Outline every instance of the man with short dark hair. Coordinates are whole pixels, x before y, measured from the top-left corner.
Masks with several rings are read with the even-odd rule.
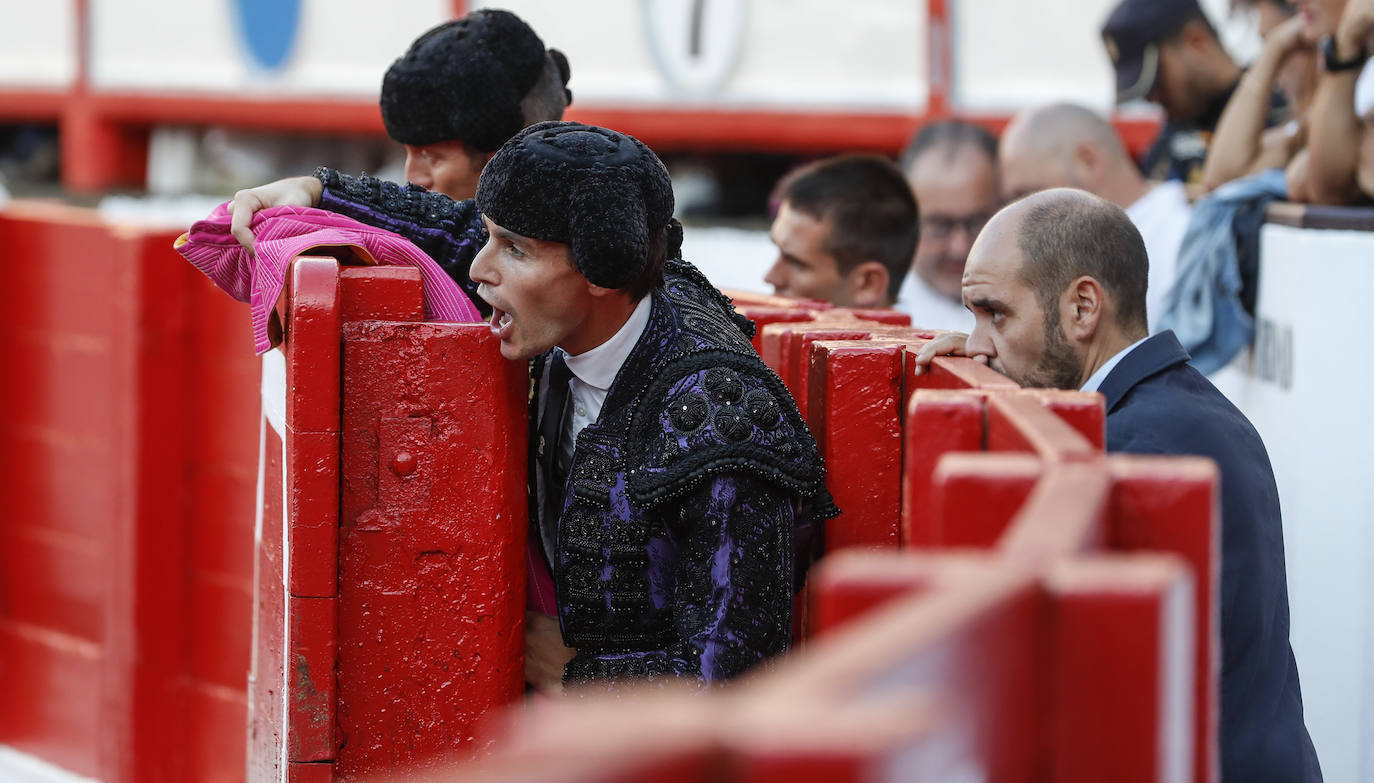
[[[1188,362],[1189,356],[1170,331],[1146,337],[1147,259],[1140,235],[1121,208],[1083,191],[1060,189],[1041,192],[1006,207],[989,222],[971,252],[963,283],[963,299],[976,317],[972,334],[942,337],[923,348],[916,361],[925,363],[942,352],[973,356],[1023,385],[1100,391],[1106,399],[1106,447],[1111,452],[1210,456],[1219,466],[1222,546],[1220,608],[1221,625],[1220,732],[1222,780],[1288,783],[1322,780],[1317,758],[1304,724],[1297,670],[1289,643],[1289,621],[1281,517],[1273,474],[1265,448],[1252,424]]]
[[[240,194],[244,211],[257,202],[325,207],[409,238],[447,268],[465,268],[492,311],[490,326],[508,360],[532,360],[530,591],[535,610],[527,622],[526,677],[539,690],[556,693],[567,682],[685,678],[708,684],[728,679],[786,648],[790,640],[794,571],[794,529],[835,515],[816,445],[785,387],[761,361],[749,342],[754,329],[699,272],[680,258],[681,232],[667,170],[646,146],[625,134],[575,123],[547,122],[528,127],[506,143],[484,168],[474,202],[321,169],[310,184],[287,180]]]
[[[863,155],[847,155],[811,163],[789,174],[777,186],[781,205],[769,233],[780,254],[764,279],[778,295],[826,300],[838,306],[875,308],[892,306],[916,248],[918,236],[917,204],[900,169],[883,157]]]
[[[958,120],[947,120],[926,125],[916,134],[902,155],[902,167],[912,187],[920,212],[920,238],[911,268],[900,289],[896,308],[911,315],[914,324],[927,328],[967,330],[973,322],[960,303],[960,282],[968,251],[985,221],[1000,207],[996,138],[982,126]]]
[[[1215,28],[1195,0],[1121,0],[1106,21],[1101,32],[1104,45],[1115,70],[1117,103],[1144,99],[1162,106],[1168,119],[1141,164],[1145,174],[1155,180],[1175,179],[1200,186],[1209,138],[1240,79],[1241,69],[1223,47]],[[1287,118],[1282,99],[1275,94],[1268,124],[1274,125]]]

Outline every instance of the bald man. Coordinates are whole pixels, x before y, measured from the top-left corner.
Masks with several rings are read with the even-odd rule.
[[[924,365],[940,352],[973,356],[1025,386],[1099,391],[1105,398],[1107,451],[1137,454],[1200,455],[1213,459],[1219,467],[1222,547],[1221,594],[1220,748],[1222,781],[1309,783],[1322,780],[1316,755],[1305,725],[1297,670],[1289,642],[1289,616],[1281,519],[1276,485],[1265,447],[1252,425],[1207,379],[1188,364],[1189,356],[1170,330],[1147,338],[1145,318],[1147,263],[1143,241],[1126,214],[1114,204],[1080,190],[1056,189],[1034,194],[1003,209],[989,221],[971,249],[963,277],[962,297],[976,320],[971,335],[949,335],[926,345],[916,359]]]
[[[1150,332],[1155,331],[1156,320],[1162,313],[1164,297],[1175,277],[1179,250],[1191,213],[1182,182],[1152,183],[1144,178],[1127,152],[1114,128],[1095,112],[1075,104],[1061,103],[1027,109],[1016,115],[1004,131],[999,147],[999,160],[1004,198],[1011,201],[1048,188],[1066,187],[1086,190],[1123,208],[1144,239],[1150,264],[1146,303]]]

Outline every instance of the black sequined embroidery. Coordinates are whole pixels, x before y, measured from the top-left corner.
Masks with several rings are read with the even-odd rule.
[[[777,428],[782,422],[782,412],[776,399],[766,390],[759,389],[750,392],[745,402],[744,407],[750,418],[760,427],[770,431]]]
[[[713,419],[713,428],[728,441],[735,442],[742,442],[749,439],[753,431],[753,423],[743,409],[733,406],[721,406],[715,413]]]
[[[733,371],[727,368],[717,367],[708,371],[704,377],[703,384],[713,399],[720,403],[738,403],[743,395],[744,387],[738,375]]]
[[[697,431],[706,421],[709,411],[709,406],[705,398],[698,394],[690,394],[673,401],[669,414],[670,420],[674,428],[680,432],[689,433]]]

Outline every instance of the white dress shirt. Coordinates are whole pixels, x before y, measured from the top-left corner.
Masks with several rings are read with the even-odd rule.
[[[1155,185],[1143,196],[1124,210],[1142,236],[1146,248],[1149,265],[1146,299],[1148,328],[1151,334],[1155,332],[1158,319],[1163,313],[1165,296],[1177,276],[1178,255],[1191,215],[1191,208],[1183,183],[1178,180]]]
[[[589,424],[597,420],[612,383],[646,327],[650,314],[652,296],[645,296],[639,302],[624,325],[610,338],[600,345],[576,356],[565,355],[568,368],[571,372],[569,401],[572,413],[565,424],[558,464],[569,465],[577,434]],[[550,362],[546,362],[541,379],[537,410],[543,413],[548,392]],[[537,487],[537,498],[542,509],[545,497],[544,481],[540,480]]]
[[[1136,341],[1110,358],[1094,372],[1081,388],[1080,391],[1097,391],[1102,383],[1119,362],[1149,337],[1146,337]]]
[[[909,271],[903,281],[894,308],[911,316],[913,327],[940,330],[951,330],[966,333],[971,332],[974,324],[973,315],[959,303],[954,302],[930,288],[914,271]]]

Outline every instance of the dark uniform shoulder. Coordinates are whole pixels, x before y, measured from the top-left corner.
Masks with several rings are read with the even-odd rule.
[[[630,425],[631,463],[635,468],[629,478],[629,489],[634,500],[647,506],[684,493],[709,476],[733,470],[759,476],[803,497],[823,488],[824,469],[814,441],[789,394],[775,374],[754,357],[724,352],[683,355],[668,363],[649,386]]]

